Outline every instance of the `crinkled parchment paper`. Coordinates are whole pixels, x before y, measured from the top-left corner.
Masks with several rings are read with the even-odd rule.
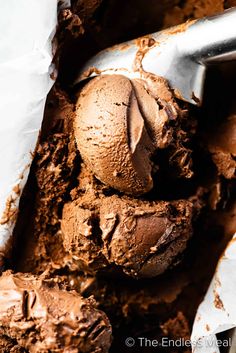
[[[32,158],[37,142],[42,121],[46,97],[54,81],[50,78],[53,68],[51,64],[52,60],[52,39],[55,33],[57,22],[57,0],[0,0],[0,255],[5,255],[10,244],[11,235],[14,227],[21,193],[27,179]]]
[[[236,234],[235,234],[219,261],[212,281],[203,301],[199,307],[196,315],[191,338],[193,347],[193,353],[220,353],[220,347],[225,346],[223,341],[217,341],[216,334],[223,331],[236,327]],[[236,342],[233,338],[229,344],[232,344],[230,352],[235,353],[236,351]],[[227,346],[227,342],[225,342],[226,346]]]

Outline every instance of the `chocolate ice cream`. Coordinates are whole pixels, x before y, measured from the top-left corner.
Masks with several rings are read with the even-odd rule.
[[[78,293],[60,290],[55,282],[43,280],[43,276],[39,277],[20,273],[14,275],[10,272],[6,272],[0,279],[0,337],[4,337],[8,344],[19,349],[23,348],[30,352],[47,352],[51,351],[58,352],[78,352],[97,353],[108,352],[111,342],[111,328],[108,319],[104,313],[96,309],[94,301],[82,298]],[[5,351],[4,342],[0,342],[1,352]]]
[[[192,212],[193,204],[185,200],[181,200],[173,202],[152,202],[142,201],[124,197],[120,198],[115,195],[110,197],[102,198],[97,204],[95,209],[86,208],[86,202],[85,198],[79,199],[64,206],[61,225],[65,248],[80,265],[82,264],[89,270],[101,268],[109,264],[114,264],[118,266],[126,273],[134,277],[152,277],[164,272],[175,261],[177,256],[186,248],[187,242],[192,233]]]
[[[174,124],[176,129],[175,134],[180,129],[174,121],[181,120],[180,110],[175,102],[166,82],[157,79],[156,87],[150,87],[148,81],[140,80],[131,80],[121,75],[109,75],[95,78],[83,88],[79,95],[76,107],[75,136],[78,148],[84,161],[100,181],[118,190],[134,196],[144,194],[153,188],[152,171],[153,164],[151,158],[155,150],[166,148],[169,144],[174,144],[173,129]]]
[[[127,337],[145,337],[158,340],[162,337],[189,339],[196,311],[211,281],[218,259],[234,232],[236,224],[235,199],[235,167],[234,120],[236,109],[229,109],[235,99],[235,68],[215,79],[217,68],[207,80],[203,107],[195,108],[175,98],[165,79],[156,77],[156,81],[129,79],[122,76],[96,78],[82,88],[73,86],[80,66],[92,55],[104,48],[191,19],[212,14],[234,4],[235,0],[185,0],[167,0],[159,1],[129,0],[122,3],[118,0],[71,0],[71,6],[59,13],[57,65],[59,74],[56,84],[48,97],[41,134],[34,157],[28,182],[24,191],[14,236],[14,251],[11,263],[6,261],[1,269],[11,268],[14,272],[4,272],[0,279],[0,351],[5,353],[46,352],[90,352],[129,353],[133,349],[124,345]],[[190,353],[185,347],[158,347],[158,351],[168,353]],[[134,353],[153,353],[153,348],[135,346]],[[111,325],[113,339],[111,344]]]
[[[236,115],[231,115],[223,122],[218,126],[214,134],[208,142],[209,148],[210,153],[212,154],[212,158],[218,170],[219,174],[224,176],[226,179],[236,178]]]
[[[75,122],[75,134],[78,147],[81,154],[82,158],[94,172],[95,175],[103,182],[117,189],[131,194],[138,195],[149,191],[152,187],[150,153],[152,149],[151,142],[147,134],[143,117],[139,110],[137,99],[134,94],[131,83],[126,77],[118,76],[105,76],[94,80],[84,88],[79,97],[77,105],[77,118]]]

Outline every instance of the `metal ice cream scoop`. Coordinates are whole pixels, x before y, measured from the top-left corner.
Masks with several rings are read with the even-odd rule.
[[[103,74],[122,74],[130,78],[143,77],[148,73],[163,77],[168,80],[170,87],[174,90],[176,97],[194,104],[201,104],[203,93],[203,87],[207,64],[236,59],[236,8],[232,8],[212,17],[207,17],[180,25],[111,47],[102,51],[90,59],[80,71],[78,78],[75,83],[77,83],[87,78]]]

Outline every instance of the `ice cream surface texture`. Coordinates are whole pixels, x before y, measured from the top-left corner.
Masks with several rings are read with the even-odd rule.
[[[146,82],[142,80],[132,80],[120,75],[106,75],[94,79],[84,87],[80,93],[77,103],[75,126],[75,135],[78,148],[84,161],[94,173],[97,178],[106,184],[120,191],[136,196],[150,191],[153,187],[151,158],[154,151],[158,148],[164,148],[169,144],[172,138],[172,128],[167,129],[169,121],[177,119],[177,112],[170,93],[163,82],[161,93],[159,99],[161,106],[149,90]]]
[[[46,280],[42,277],[24,274],[19,273],[15,275],[7,271],[0,279],[0,333],[6,339],[0,342],[1,352],[8,347],[10,352],[10,348],[18,347],[19,351],[24,348],[33,353],[54,351],[58,352],[89,353],[93,352],[100,353],[108,351],[111,341],[111,329],[108,319],[104,313],[96,309],[96,305],[94,300],[84,299],[79,294],[59,289],[55,281]]]
[[[129,79],[123,76],[103,76],[95,78],[82,87],[73,86],[79,70],[89,58],[104,48],[190,20],[221,11],[235,1],[211,0],[166,0],[160,1],[128,0],[124,2],[117,0],[63,0],[63,10],[59,12],[57,38],[59,48],[54,62],[59,65],[56,83],[48,95],[43,122],[29,177],[20,202],[19,214],[14,232],[14,246],[11,261],[2,261],[0,284],[0,352],[7,353],[89,353],[143,353],[144,347],[138,347],[138,336],[162,342],[162,338],[176,340],[189,339],[198,306],[203,299],[214,273],[218,260],[235,231],[236,220],[235,205],[235,146],[234,141],[235,117],[235,66],[229,63],[225,66],[209,68],[206,84],[206,97],[202,107],[193,107],[175,98],[165,79],[142,74],[142,79]],[[187,346],[179,347],[157,347],[163,353],[191,353]],[[125,345],[126,337],[133,337],[136,343],[134,349]],[[154,347],[145,347],[145,353],[153,352]]]
[[[65,205],[63,210],[62,223],[62,232],[65,248],[72,256],[76,260],[89,270],[98,269],[112,264],[118,266],[126,273],[136,278],[147,277],[153,277],[164,272],[169,267],[172,265],[176,258],[186,247],[188,241],[192,233],[192,203],[185,200],[181,200],[174,202],[146,202],[128,198],[121,198],[114,196],[101,199],[96,209],[86,208],[86,204],[85,200],[81,199]]]

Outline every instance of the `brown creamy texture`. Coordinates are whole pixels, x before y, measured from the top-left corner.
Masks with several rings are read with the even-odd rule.
[[[97,353],[108,352],[111,342],[111,328],[108,320],[105,314],[95,308],[95,300],[85,299],[75,292],[71,292],[60,290],[56,284],[51,281],[47,281],[40,277],[19,273],[14,275],[10,271],[3,274],[0,279],[0,335],[13,340],[12,345],[27,349],[32,353],[48,352],[75,353],[83,352],[90,353]],[[1,351],[6,347],[0,345]]]
[[[73,12],[78,13],[79,13],[79,17],[80,17],[82,21],[88,21],[93,15],[96,10],[101,4],[103,0],[81,0],[77,1],[72,1],[72,8]]]
[[[143,194],[151,190],[153,186],[151,156],[155,149],[167,147],[172,138],[172,129],[167,127],[170,120],[176,120],[177,112],[170,93],[166,94],[167,89],[166,82],[162,83],[162,90],[158,80],[158,89],[164,97],[168,96],[169,102],[163,100],[161,108],[146,86],[145,82],[141,80],[132,80],[120,75],[104,75],[91,80],[81,91],[77,102],[75,126],[75,135],[78,148],[81,154],[82,158],[98,179],[109,186],[133,196]]]
[[[86,195],[64,206],[61,225],[62,233],[65,249],[72,255],[73,259],[84,265],[89,270],[96,270],[110,264],[114,264],[118,266],[126,273],[135,277],[153,277],[163,272],[173,263],[177,256],[186,248],[187,242],[192,233],[192,203],[186,200],[181,200],[174,202],[152,202],[142,201],[124,197],[120,198],[115,195],[97,200],[94,203],[95,208],[87,205]]]
[[[210,153],[212,154],[212,158],[218,170],[219,174],[223,175],[226,179],[236,178],[236,115],[231,115],[219,126],[210,139],[208,143]]]
[[[20,212],[16,234],[17,241],[12,264],[3,263],[3,268],[9,266],[20,272],[28,272],[29,275],[5,275],[11,277],[30,278],[30,283],[27,287],[20,285],[26,293],[36,291],[35,281],[41,281],[58,300],[55,291],[71,294],[84,302],[80,295],[85,297],[94,296],[99,306],[108,316],[113,328],[113,341],[111,353],[130,353],[130,349],[123,344],[128,332],[134,338],[142,336],[160,341],[162,335],[177,339],[189,336],[196,310],[208,287],[218,259],[235,231],[236,213],[235,206],[230,212],[229,207],[233,197],[233,180],[227,180],[214,169],[213,175],[208,171],[212,160],[203,158],[209,155],[209,149],[198,151],[202,143],[200,135],[206,131],[205,122],[212,119],[205,146],[211,141],[215,131],[215,123],[225,116],[229,103],[223,100],[223,113],[217,121],[214,114],[200,110],[197,118],[204,124],[198,128],[199,135],[189,134],[195,126],[189,126],[191,119],[196,121],[196,116],[188,105],[181,105],[181,109],[191,112],[182,119],[177,108],[177,117],[174,111],[176,107],[161,90],[155,95],[156,85],[145,87],[139,80],[130,81],[137,100],[145,128],[152,143],[167,141],[166,148],[157,148],[158,155],[154,155],[153,179],[154,187],[146,199],[159,200],[186,199],[196,191],[195,186],[204,185],[207,193],[215,189],[211,196],[214,212],[208,205],[200,210],[200,219],[195,219],[193,226],[193,236],[183,256],[177,256],[170,270],[159,276],[149,279],[138,279],[122,275],[113,261],[122,261],[117,255],[126,245],[131,246],[127,252],[134,254],[133,239],[139,239],[139,228],[132,229],[132,238],[124,227],[127,217],[122,210],[116,210],[117,204],[123,204],[126,211],[128,197],[121,196],[114,206],[115,214],[122,219],[115,224],[111,239],[103,240],[100,224],[100,208],[103,212],[104,223],[109,226],[109,215],[114,211],[111,203],[107,219],[107,205],[103,199],[113,200],[115,191],[93,178],[88,168],[84,168],[75,145],[72,126],[74,119],[74,108],[70,87],[77,74],[78,67],[94,54],[104,48],[126,40],[157,31],[162,28],[204,15],[209,15],[235,4],[233,0],[200,0],[165,0],[161,1],[129,0],[122,3],[118,0],[72,0],[72,10],[64,10],[59,19],[60,28],[58,32],[60,68],[56,86],[48,97],[42,132],[26,189],[21,200]],[[8,311],[2,334],[0,340],[0,352],[5,353],[32,353],[25,346],[26,342],[33,341],[32,351],[41,344],[43,334],[47,343],[52,331],[41,330],[43,324],[39,318],[39,332],[36,327],[25,334],[21,329],[16,332],[11,324],[26,325],[27,319],[15,321],[14,308],[20,312],[25,305],[17,305]],[[60,228],[63,206],[65,211],[71,203],[80,212],[81,234],[63,235]],[[155,115],[157,104],[159,113],[168,113],[168,122],[159,136],[146,118],[145,103],[148,99],[153,108],[151,116]],[[210,102],[209,96],[214,92],[213,107],[216,100],[215,93],[219,91],[221,96],[232,94],[232,100],[235,100],[234,81],[229,85],[223,89],[220,83],[216,88],[214,79],[206,92],[206,105]],[[155,205],[160,202],[145,202],[144,214],[153,207],[158,215],[151,224],[160,224],[165,217],[172,223],[174,214],[161,216]],[[147,245],[143,253],[143,244],[137,247],[137,258],[145,264],[145,258],[153,238],[157,241],[160,234],[147,235]],[[194,153],[193,167],[196,172],[195,177],[188,180],[176,180],[175,175],[191,176],[190,157],[192,148]],[[0,306],[4,310],[12,305],[12,295],[19,294],[19,284],[16,291],[10,284],[11,292]],[[52,304],[53,312],[48,315],[51,324],[52,316],[60,315],[62,304],[59,299],[56,307]],[[91,269],[104,269],[93,276],[80,269],[87,266]],[[129,261],[129,272],[132,266],[138,272],[135,261],[125,257],[122,265]],[[29,273],[40,274],[46,270],[48,281]],[[120,251],[112,246],[113,236],[116,243],[120,241],[122,246]],[[91,351],[89,328],[84,341]],[[145,216],[138,218],[138,226],[145,224]],[[70,226],[77,227],[78,218],[74,217]],[[67,341],[58,349],[67,352]],[[92,303],[91,315],[97,316],[97,311]],[[174,353],[171,348],[163,349],[163,353]],[[190,352],[185,347],[177,350],[182,353]],[[136,82],[144,89],[135,90]],[[184,218],[180,210],[176,216]],[[139,210],[143,201],[136,205]],[[50,348],[42,353],[53,352]],[[234,158],[231,152],[230,165]],[[165,203],[171,207],[173,201]],[[58,290],[56,283],[64,290]],[[99,350],[101,341],[97,340]],[[157,252],[148,258],[157,256]],[[65,252],[64,245],[70,253]],[[186,229],[189,224],[186,218]]]
[[[171,1],[175,4],[165,13],[164,20],[164,26],[167,27],[171,26],[185,22],[188,18],[195,18],[195,19],[207,16],[211,16],[224,10],[224,1],[227,7],[234,6],[235,0],[229,0],[223,1],[225,0],[188,0],[181,3],[181,0],[177,0],[175,1]]]

